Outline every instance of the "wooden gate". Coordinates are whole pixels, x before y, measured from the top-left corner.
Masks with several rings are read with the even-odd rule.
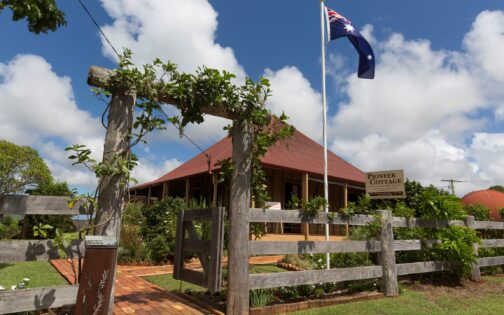
[[[181,280],[207,288],[211,293],[220,292],[222,285],[222,254],[224,239],[224,222],[225,208],[221,207],[207,209],[183,210],[178,213],[177,222],[175,252],[174,270],[173,277],[177,280]],[[184,268],[184,252],[196,252],[203,268],[203,272]],[[211,221],[211,227],[210,240],[201,239],[197,234],[194,221]]]

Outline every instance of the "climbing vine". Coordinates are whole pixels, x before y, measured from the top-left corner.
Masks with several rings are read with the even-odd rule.
[[[98,163],[90,158],[91,151],[83,145],[75,145],[66,149],[74,153],[69,157],[77,164],[83,164],[101,179],[107,176],[122,176],[121,185],[127,187],[131,179],[130,173],[136,164],[136,159],[130,149],[138,143],[146,143],[145,136],[156,130],[164,130],[168,122],[173,123],[182,133],[185,126],[190,123],[202,123],[205,119],[201,108],[211,108],[232,118],[234,123],[243,121],[250,126],[253,144],[250,156],[252,167],[251,191],[256,202],[260,207],[268,198],[265,183],[265,174],[261,167],[260,159],[272,145],[293,134],[295,128],[285,123],[288,117],[283,114],[279,117],[272,116],[265,106],[266,101],[271,92],[268,80],[262,77],[256,82],[247,77],[242,85],[236,84],[236,76],[226,71],[221,71],[203,66],[197,69],[194,74],[179,72],[176,65],[170,61],[165,63],[158,59],[140,68],[136,67],[131,60],[132,52],[126,49],[120,59],[118,67],[106,83],[106,87],[92,89],[96,95],[103,98],[109,98],[117,92],[134,90],[138,96],[135,106],[135,116],[132,129],[128,135],[130,145],[125,152],[116,152],[112,161]],[[180,110],[180,115],[168,117],[162,108],[167,96]],[[233,171],[232,162],[228,161],[220,161],[223,171]],[[233,124],[224,128],[231,134]]]

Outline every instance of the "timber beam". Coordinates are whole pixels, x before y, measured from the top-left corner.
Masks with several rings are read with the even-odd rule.
[[[88,77],[87,81],[88,85],[100,88],[106,88],[108,80],[114,75],[114,71],[112,70],[96,66],[90,66],[88,73]],[[200,111],[205,114],[211,115],[228,119],[233,120],[240,118],[236,113],[232,113],[227,111],[221,107],[217,106],[206,106],[200,108]],[[180,109],[184,109],[184,104],[181,104],[180,101],[175,98],[171,95],[165,94],[158,94],[158,101],[168,104],[173,105]],[[140,93],[137,97],[143,97]]]

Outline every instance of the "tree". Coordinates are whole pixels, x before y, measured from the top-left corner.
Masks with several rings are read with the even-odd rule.
[[[36,150],[27,146],[19,146],[6,140],[0,140],[0,194],[7,194],[20,193],[24,192],[28,189],[33,189],[44,183],[52,182],[52,177],[49,169]]]
[[[56,196],[73,196],[73,191],[71,190],[66,182],[60,182],[51,180],[51,181],[40,183],[37,188],[33,189],[27,190],[27,193],[31,195]]]
[[[60,27],[66,25],[65,15],[57,6],[54,0],[0,0],[0,13],[3,9],[8,8],[12,10],[12,20],[15,21],[21,20],[26,18],[28,22],[28,28],[30,32],[37,34],[56,30]]]
[[[489,187],[489,191],[490,190],[498,191],[504,193],[504,186],[500,185],[496,185]]]

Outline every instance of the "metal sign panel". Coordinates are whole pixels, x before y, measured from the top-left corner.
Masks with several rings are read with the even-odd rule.
[[[86,247],[90,246],[95,247],[117,247],[117,238],[114,236],[101,236],[87,235],[85,238],[85,243]]]
[[[366,192],[370,197],[372,199],[386,199],[405,198],[405,189],[404,170],[393,170],[389,171],[370,172],[366,173]]]

